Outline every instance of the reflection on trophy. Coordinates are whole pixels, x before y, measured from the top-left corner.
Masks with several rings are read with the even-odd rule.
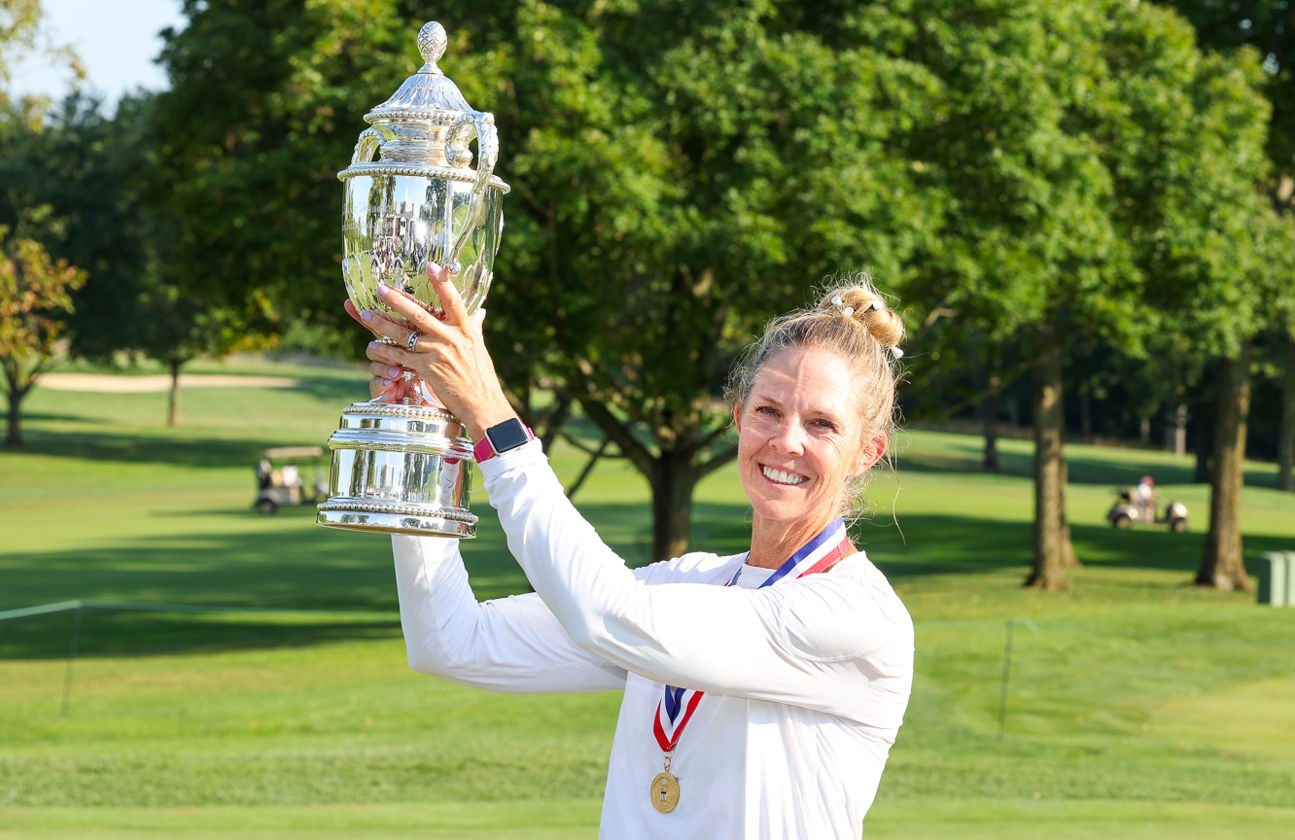
[[[502,228],[501,199],[510,187],[492,174],[499,148],[492,114],[473,111],[454,83],[436,66],[448,43],[443,26],[431,21],[418,32],[418,47],[426,63],[388,99],[363,117],[371,126],[359,135],[350,166],[338,174],[345,186],[343,274],[349,297],[359,310],[387,308],[376,298],[379,281],[405,291],[430,308],[440,306],[426,274],[429,262],[449,268],[470,314],[480,306],[488,292]],[[404,403],[358,402],[347,407],[330,442],[332,461],[328,500],[318,505],[318,523],[350,530],[473,537],[477,518],[467,510],[464,495],[470,483],[472,444],[458,419],[432,402],[423,383],[411,380]],[[476,139],[476,168],[469,144]]]

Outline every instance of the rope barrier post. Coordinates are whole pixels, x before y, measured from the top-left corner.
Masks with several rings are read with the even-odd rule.
[[[69,646],[68,659],[65,675],[61,714],[61,718],[66,719],[69,713],[70,697],[73,676],[74,664],[79,645],[79,638],[81,633],[82,621],[85,605],[83,601],[78,600],[74,602],[72,635]]]
[[[1006,712],[1009,687],[1013,632],[1015,621],[1009,618],[1006,623],[1006,634],[1001,681],[997,740],[1002,742],[1005,732]]]
[[[1032,633],[1037,634],[1037,627],[1032,622],[1025,620],[1019,622],[1010,618],[1006,623],[1006,635],[1001,682],[997,740],[1001,742],[1004,738],[1009,690],[1014,625],[1019,623],[1027,627]]]

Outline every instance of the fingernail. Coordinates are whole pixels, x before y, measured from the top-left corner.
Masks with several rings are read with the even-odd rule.
[[[360,314],[361,320],[367,322],[372,320],[373,316],[373,312],[369,310],[365,310]]]
[[[384,378],[380,380],[382,390],[386,390],[392,386],[392,380]]]
[[[372,350],[376,349],[378,345],[378,341],[372,341],[367,344],[367,349]]]
[[[389,291],[389,287],[384,281],[380,281],[377,287],[377,293],[380,295],[384,295]]]
[[[388,377],[394,379],[401,375],[401,369],[397,367],[390,367],[388,373]]]

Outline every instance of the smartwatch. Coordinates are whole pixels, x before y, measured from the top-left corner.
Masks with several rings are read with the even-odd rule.
[[[533,432],[517,418],[513,417],[503,422],[486,429],[481,439],[475,443],[473,453],[477,462],[481,463],[500,453],[515,449],[534,439]]]

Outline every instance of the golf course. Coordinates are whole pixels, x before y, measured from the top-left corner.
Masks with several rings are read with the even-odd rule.
[[[384,838],[551,840],[595,837],[619,694],[524,696],[488,694],[411,672],[406,664],[387,537],[319,528],[310,505],[257,514],[255,466],[269,447],[325,444],[344,406],[366,395],[364,369],[242,359],[189,365],[177,426],[166,427],[166,391],[105,385],[102,373],[34,390],[23,403],[24,447],[0,450],[0,838]],[[864,837],[1018,840],[1295,838],[1295,607],[1259,606],[1254,593],[1192,588],[1208,518],[1208,486],[1192,483],[1191,459],[1146,449],[1068,444],[1068,516],[1082,568],[1068,569],[1069,591],[1048,594],[1022,588],[1031,556],[1031,442],[1000,439],[1000,473],[980,470],[980,437],[912,427],[899,436],[895,471],[878,467],[869,492],[871,511],[850,533],[888,577],[914,617],[917,671],[910,706],[864,829]],[[573,500],[630,566],[651,562],[649,487],[625,460],[603,458]],[[1242,505],[1246,563],[1253,580],[1264,552],[1295,551],[1295,495],[1276,491],[1273,464],[1249,463]],[[751,522],[732,465],[707,476],[694,499],[693,546],[722,553],[743,551]],[[479,598],[528,592],[480,488],[472,491],[480,535],[463,550]],[[1162,499],[1178,499],[1191,511],[1186,533],[1148,525],[1117,531],[1104,518],[1116,492],[1153,473]],[[559,441],[550,458],[568,487],[584,469],[587,455]]]

